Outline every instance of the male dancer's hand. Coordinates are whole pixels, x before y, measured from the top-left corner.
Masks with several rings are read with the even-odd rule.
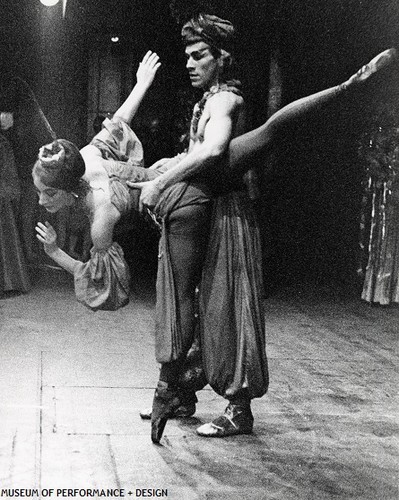
[[[127,185],[131,188],[140,189],[141,191],[139,201],[139,210],[142,211],[144,207],[151,208],[155,207],[159,200],[162,191],[156,179],[144,182],[135,182],[127,181]]]

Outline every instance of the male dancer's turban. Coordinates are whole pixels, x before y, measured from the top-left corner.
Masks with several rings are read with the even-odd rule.
[[[233,44],[235,31],[233,25],[228,20],[224,20],[214,15],[204,14],[200,13],[184,24],[181,31],[183,42],[187,45],[202,41],[218,50],[222,50],[231,53]]]

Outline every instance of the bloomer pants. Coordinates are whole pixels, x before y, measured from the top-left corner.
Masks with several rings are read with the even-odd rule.
[[[192,200],[185,204],[184,194],[179,205],[164,218],[164,234],[167,238],[167,245],[175,289],[173,294],[175,298],[174,312],[178,327],[172,336],[174,338],[164,350],[162,335],[158,329],[156,342],[157,348],[157,360],[162,364],[160,379],[170,384],[176,384],[182,369],[185,357],[193,341],[195,322],[194,312],[195,304],[195,288],[200,282],[204,264],[208,248],[211,207],[210,199],[206,199],[209,194],[206,190],[202,192],[198,187],[193,187]],[[220,186],[235,183],[259,158],[263,158],[271,151],[275,141],[280,139],[289,124],[340,96],[346,91],[345,85],[340,85],[298,100],[281,109],[262,126],[232,140],[226,157],[219,166],[214,166],[214,171],[208,176]],[[268,380],[267,363],[263,363],[263,386],[266,393]],[[159,286],[157,293],[157,304],[165,300],[165,289]],[[223,395],[228,394],[229,389],[222,384],[216,383],[217,391]],[[245,387],[247,381],[244,375],[243,380],[234,382],[234,391],[239,390],[240,383]],[[208,338],[212,336],[212,325],[207,321]],[[223,367],[213,367],[212,371],[223,373]],[[260,396],[263,390],[255,391],[254,397]],[[165,257],[161,252],[161,260]],[[225,292],[220,289],[220,295]],[[217,362],[217,356],[212,359]],[[214,314],[215,321],[219,321]],[[237,303],[233,297],[233,302]]]

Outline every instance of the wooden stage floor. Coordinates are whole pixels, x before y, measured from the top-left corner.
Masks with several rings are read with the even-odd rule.
[[[270,390],[266,396],[253,402],[255,425],[253,435],[222,439],[205,439],[196,435],[195,428],[224,410],[225,402],[208,387],[200,393],[197,412],[192,419],[168,421],[161,447],[150,442],[149,422],[140,420],[138,410],[150,404],[159,369],[154,360],[153,319],[153,292],[137,286],[130,305],[116,312],[91,312],[76,302],[70,280],[55,270],[47,276],[37,276],[31,293],[4,297],[0,300],[0,395],[0,490],[35,489],[73,489],[122,489],[128,498],[160,495],[175,500],[217,499],[258,500],[315,500],[334,499],[379,500],[398,499],[398,439],[397,360],[399,324],[399,307],[371,307],[354,295],[309,285],[282,290],[265,300],[267,341],[271,381]],[[51,498],[62,498],[54,491]]]

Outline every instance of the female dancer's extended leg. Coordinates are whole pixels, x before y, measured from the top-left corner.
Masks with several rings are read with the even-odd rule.
[[[285,127],[297,119],[302,118],[307,113],[311,112],[364,83],[371,76],[378,71],[392,63],[397,57],[397,49],[391,48],[379,54],[346,81],[341,84],[297,100],[289,104],[278,111],[260,127],[236,138],[231,141],[223,173],[227,175],[241,176],[254,165],[254,161],[264,158],[269,154],[277,139],[284,131]]]
[[[151,413],[151,432],[152,440],[157,443],[161,438],[167,419],[176,416],[188,416],[194,413],[196,400],[194,388],[188,389],[181,386],[180,379],[188,352],[194,341],[195,323],[195,289],[200,280],[207,247],[211,210],[210,198],[203,197],[203,204],[199,202],[187,205],[177,209],[170,216],[164,237],[168,238],[168,243],[175,293],[177,322],[179,326],[180,343],[174,361],[163,362],[162,358],[169,356],[169,351],[165,354],[162,349],[156,349],[158,361],[162,362],[159,380],[154,397]],[[141,418],[148,418],[148,413],[142,411]],[[189,186],[194,193],[194,186]],[[157,296],[157,301],[162,299]]]

